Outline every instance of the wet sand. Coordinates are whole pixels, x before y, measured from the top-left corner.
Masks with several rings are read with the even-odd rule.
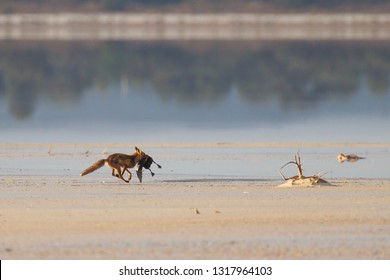
[[[49,178],[40,176],[20,178],[2,175],[0,183],[0,222],[1,228],[0,259],[390,259],[390,180],[330,180],[336,185],[332,187],[274,189],[275,181],[235,180],[178,180],[125,184],[110,178],[108,182],[103,183],[93,177],[87,178],[54,176]]]
[[[333,186],[302,188],[276,188],[282,181],[277,173],[278,168],[291,158],[290,150],[295,151],[296,143],[213,143],[198,145],[188,143],[183,145],[175,144],[144,144],[139,147],[150,154],[164,167],[160,169],[154,166],[155,178],[145,171],[143,183],[139,183],[134,173],[131,183],[127,184],[112,176],[107,166],[82,178],[79,173],[94,162],[110,153],[127,151],[135,144],[98,144],[94,145],[50,144],[0,144],[0,259],[390,259],[390,179],[339,179],[324,175]],[[304,172],[327,170],[320,162],[336,161],[333,151],[350,148],[366,150],[368,159],[360,163],[367,175],[374,166],[369,161],[375,162],[375,150],[362,143],[344,145],[336,144],[301,143],[301,155],[305,161]],[[355,168],[359,165],[334,165],[341,173],[348,168]],[[222,175],[216,175],[218,170],[226,170],[230,165],[234,167]],[[322,152],[318,155],[307,153],[311,148]],[[248,173],[258,177],[243,174],[251,165],[253,169]],[[388,145],[380,145],[380,149],[387,149]],[[335,145],[335,150],[326,150]],[[193,173],[182,174],[187,170]],[[268,166],[270,172],[263,170]]]

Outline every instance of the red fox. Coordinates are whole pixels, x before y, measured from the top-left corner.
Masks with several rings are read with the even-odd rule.
[[[109,166],[112,170],[112,175],[121,179],[127,183],[129,183],[131,179],[132,175],[128,168],[134,168],[139,161],[145,156],[145,153],[136,147],[135,146],[135,151],[132,155],[128,155],[119,153],[112,154],[105,159],[102,159],[98,161],[91,166],[84,170],[79,176],[83,176],[88,174],[100,168],[105,164]],[[127,181],[122,177],[125,171],[130,175]]]

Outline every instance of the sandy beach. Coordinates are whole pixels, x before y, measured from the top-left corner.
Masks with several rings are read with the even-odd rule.
[[[390,36],[389,32],[390,16],[384,13],[285,13],[264,13],[260,14],[252,13],[100,13],[40,13],[25,14],[0,14],[0,39],[15,40],[136,40],[249,40],[388,40]]]
[[[100,156],[92,154],[88,157],[78,152],[56,154],[38,146],[30,146],[22,151],[18,147],[2,145],[1,157],[12,165],[0,165],[0,259],[390,259],[390,179],[337,179],[327,178],[334,186],[303,188],[275,188],[282,180],[276,179],[243,177],[187,175],[172,174],[164,161],[163,153],[156,155],[161,157],[163,169],[155,168],[156,176],[152,178],[147,171],[144,175],[144,183],[139,183],[134,176],[130,184],[126,184],[111,176],[107,167],[85,177],[80,177],[76,171]],[[23,172],[23,168],[17,168],[18,157],[25,157],[38,164],[50,161],[50,166],[58,164],[58,169],[48,169],[46,176],[44,168]],[[63,157],[70,157],[71,161],[63,161]]]

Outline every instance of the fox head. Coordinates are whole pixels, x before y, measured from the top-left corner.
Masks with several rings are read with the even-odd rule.
[[[140,148],[135,147],[136,154],[140,156],[144,156],[146,154],[144,152],[139,149]]]

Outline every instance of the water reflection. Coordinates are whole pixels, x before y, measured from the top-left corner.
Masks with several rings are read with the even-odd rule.
[[[322,116],[348,115],[354,118],[358,116],[377,116],[384,122],[388,122],[390,109],[389,100],[390,48],[384,43],[332,42],[277,42],[273,43],[249,42],[144,43],[140,42],[39,42],[4,42],[0,47],[0,116],[5,122],[0,122],[0,128],[11,130],[40,116],[42,120],[49,118],[58,125],[82,122],[91,119],[102,118],[113,125],[130,120],[134,121],[167,122],[181,120],[188,125],[200,123],[214,123],[214,127],[236,125],[240,127],[247,123],[286,121],[309,118],[318,114]],[[99,117],[93,109],[113,112]]]

